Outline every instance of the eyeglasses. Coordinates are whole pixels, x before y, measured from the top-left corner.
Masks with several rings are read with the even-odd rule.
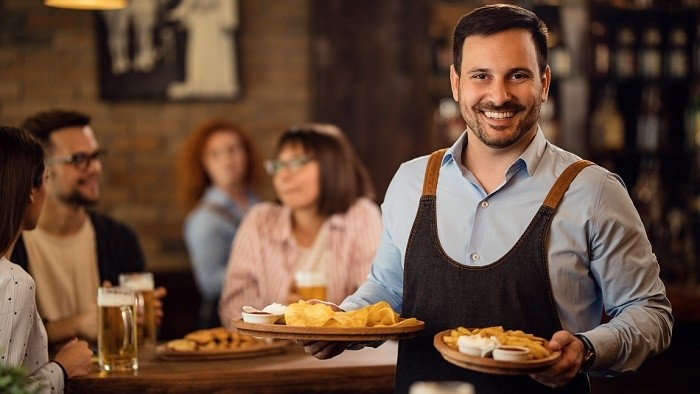
[[[49,157],[46,161],[46,165],[61,164],[72,164],[76,168],[82,171],[86,170],[94,160],[100,161],[106,156],[107,152],[103,148],[92,153],[78,152],[70,155]]]
[[[275,175],[285,167],[291,171],[296,171],[302,168],[303,166],[312,161],[316,159],[315,158],[303,155],[305,156],[299,156],[286,161],[278,160],[266,160],[264,164],[266,171],[269,175]]]

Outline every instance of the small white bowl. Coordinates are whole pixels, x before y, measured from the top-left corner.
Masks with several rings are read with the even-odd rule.
[[[282,315],[267,313],[258,312],[254,313],[242,312],[243,322],[263,324],[274,324]]]
[[[492,351],[495,348],[496,344],[492,339],[482,337],[479,335],[463,335],[458,338],[458,350],[462,353],[472,356],[483,357],[487,357]]]
[[[529,357],[530,351],[527,347],[519,346],[515,346],[501,345],[494,348],[492,352],[492,356],[494,360],[509,361],[526,361]]]

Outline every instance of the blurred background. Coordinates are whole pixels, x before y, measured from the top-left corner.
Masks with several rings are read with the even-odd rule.
[[[198,300],[180,230],[186,213],[175,201],[174,167],[183,140],[197,123],[212,116],[222,116],[239,124],[253,136],[264,158],[271,156],[276,135],[292,124],[314,121],[335,123],[342,128],[371,172],[381,202],[388,183],[401,162],[451,144],[465,127],[450,93],[448,73],[452,58],[452,30],[460,16],[487,1],[455,0],[239,0],[235,63],[241,91],[232,99],[172,100],[159,96],[127,97],[109,95],[115,80],[105,79],[104,22],[98,12],[48,8],[39,0],[0,0],[0,123],[18,124],[31,113],[51,108],[75,109],[90,114],[99,143],[109,150],[103,178],[103,199],[98,208],[130,224],[138,232],[147,260],[147,268],[156,273],[156,282],[169,287],[162,338],[178,337],[192,328]],[[698,341],[691,339],[700,319],[700,292],[697,285],[700,238],[700,0],[543,0],[510,2],[534,10],[550,28],[550,63],[553,75],[550,99],[542,109],[540,123],[550,141],[621,174],[636,204],[657,254],[677,320],[673,348],[649,369],[683,357],[676,344],[686,339],[698,349]],[[690,370],[666,367],[664,374],[634,374],[635,379],[657,380],[669,386],[669,373],[681,380],[677,390],[693,376]],[[117,80],[117,90],[142,83],[133,78]],[[179,0],[151,0],[166,8],[176,6]],[[618,393],[630,388],[629,382],[619,378]],[[273,197],[269,180],[265,187],[265,198]]]

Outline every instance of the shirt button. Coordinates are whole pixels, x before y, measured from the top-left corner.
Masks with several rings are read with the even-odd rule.
[[[481,207],[483,208],[487,208],[489,205],[490,204],[486,201],[482,201],[481,203]]]
[[[478,261],[480,258],[481,257],[477,254],[475,253],[471,255],[471,259],[474,261]]]

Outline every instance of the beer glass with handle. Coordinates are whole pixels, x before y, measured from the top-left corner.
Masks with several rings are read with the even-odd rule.
[[[154,278],[152,272],[140,272],[138,273],[124,273],[119,275],[119,284],[124,287],[132,289],[136,292],[138,303],[138,308],[137,312],[142,313],[143,321],[137,321],[137,332],[138,344],[140,347],[145,346],[155,346],[157,339],[157,329],[154,302]]]
[[[107,371],[133,371],[138,369],[136,330],[136,310],[137,300],[136,293],[131,289],[120,287],[99,287],[98,292],[98,298],[97,302],[99,310],[98,317],[98,358],[101,369]]]

